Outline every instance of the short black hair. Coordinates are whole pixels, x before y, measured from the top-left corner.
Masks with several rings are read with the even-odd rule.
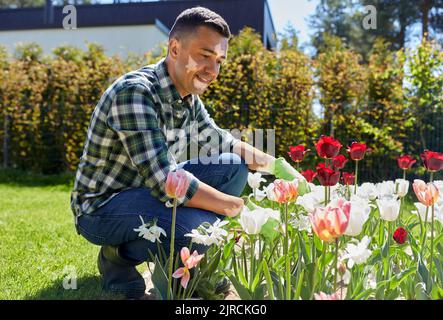
[[[169,34],[170,39],[175,37],[179,39],[184,37],[196,31],[198,27],[205,26],[210,28],[216,31],[223,36],[230,39],[231,33],[229,27],[227,23],[221,16],[214,12],[206,8],[202,7],[195,7],[188,9],[184,10],[176,19],[172,28]]]

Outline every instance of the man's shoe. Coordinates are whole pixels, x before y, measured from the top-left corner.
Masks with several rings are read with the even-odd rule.
[[[99,271],[102,276],[102,281],[103,289],[118,294],[123,294],[128,299],[139,299],[144,295],[146,288],[144,279],[135,267],[143,262],[130,260],[122,257],[119,253],[118,247],[110,246],[103,246],[100,250],[98,257],[98,267]]]
[[[229,291],[231,284],[231,283],[227,277],[224,277],[224,278],[217,282],[215,286],[215,293],[218,294],[227,294]]]

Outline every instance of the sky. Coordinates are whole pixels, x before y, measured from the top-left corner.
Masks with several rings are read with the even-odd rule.
[[[314,13],[319,0],[268,0],[268,2],[276,31],[278,33],[283,31],[288,22],[292,24],[298,32],[299,40],[299,44],[307,44],[310,34],[307,20],[310,15]]]

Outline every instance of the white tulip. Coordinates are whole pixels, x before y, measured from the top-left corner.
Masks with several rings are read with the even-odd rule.
[[[247,181],[250,187],[254,190],[259,188],[261,183],[266,181],[263,177],[262,179],[262,174],[259,172],[251,173],[250,171],[248,174]]]
[[[266,193],[266,197],[271,201],[275,201],[274,188],[274,183],[271,183],[266,187],[264,189]]]
[[[253,235],[258,234],[261,230],[262,226],[267,222],[268,217],[265,210],[259,209],[250,211],[247,207],[244,207],[243,211],[241,212],[239,221],[244,231],[248,234]]]
[[[378,195],[376,186],[372,183],[370,183],[366,182],[357,188],[357,195],[361,198],[372,200],[376,199],[377,195]]]
[[[395,197],[384,197],[380,199],[375,200],[379,209],[381,219],[388,221],[394,221],[398,218],[400,209],[400,200],[399,200]]]
[[[415,202],[414,204],[417,209],[417,211],[412,211],[413,214],[419,215],[423,223],[426,219],[426,211],[427,207],[426,206],[419,202]],[[443,206],[438,205],[434,205],[434,219],[438,221],[442,224],[443,224]],[[433,208],[429,207],[427,217],[427,222],[430,223],[432,219],[431,220],[432,214],[432,209]]]
[[[371,211],[371,207],[368,202],[368,201],[355,195],[352,195],[350,200],[351,204],[350,219],[347,227],[344,234],[350,236],[355,236],[359,235],[362,231],[364,223],[368,220]]]
[[[407,195],[409,188],[409,184],[410,184],[408,180],[400,179],[396,179],[395,182],[396,193],[399,197],[403,197]]]
[[[356,241],[356,244],[352,243],[348,243],[346,247],[345,252],[343,259],[348,259],[348,268],[350,269],[356,264],[361,264],[366,262],[371,255],[372,251],[368,249],[371,240],[368,236],[364,236],[360,242]]]
[[[379,199],[393,197],[394,194],[395,196],[395,185],[394,181],[384,181],[380,183],[377,183],[375,186],[377,190],[377,194]]]

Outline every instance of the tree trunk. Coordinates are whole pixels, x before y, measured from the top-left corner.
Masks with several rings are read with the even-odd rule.
[[[422,5],[422,39],[424,39],[428,40],[429,34],[429,14],[431,6],[431,0],[423,0]]]

